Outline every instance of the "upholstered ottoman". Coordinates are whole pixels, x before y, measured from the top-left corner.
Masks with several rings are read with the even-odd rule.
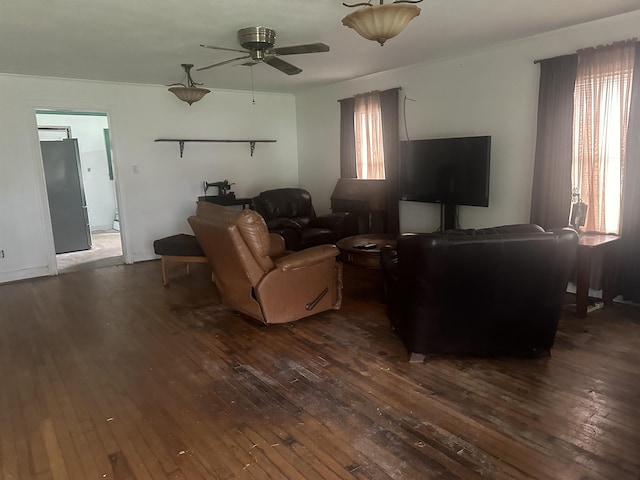
[[[168,274],[172,271],[185,265],[187,274],[189,274],[189,263],[207,263],[207,259],[195,236],[186,234],[177,234],[175,235],[156,240],[153,243],[155,253],[161,256],[163,281],[163,285],[167,286],[169,282]],[[169,268],[166,262],[178,262],[184,264]]]

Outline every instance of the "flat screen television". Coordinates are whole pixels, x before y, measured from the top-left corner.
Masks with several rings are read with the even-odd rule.
[[[446,138],[405,141],[401,141],[400,171],[400,200],[438,203],[449,205],[464,205],[488,207],[491,141],[491,136],[474,136],[472,137]]]

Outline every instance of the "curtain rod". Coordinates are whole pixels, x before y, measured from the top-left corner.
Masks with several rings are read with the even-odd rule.
[[[622,44],[628,42],[635,42],[639,47],[640,45],[640,41],[639,43],[636,37],[625,40],[619,41],[617,41],[607,45],[600,45],[596,47],[589,47],[598,49],[596,48],[606,47],[618,44]],[[537,64],[543,61],[550,60],[557,58],[566,57],[574,55],[577,55],[577,53],[572,53],[574,54],[570,54],[560,55],[555,57],[551,57],[543,59],[537,59],[532,62],[535,64]],[[578,51],[582,50],[586,50],[584,49],[581,49]]]
[[[401,91],[402,89],[402,87],[393,87],[395,88],[391,88],[383,90],[381,92],[393,90],[396,90]],[[352,97],[342,98],[344,99],[339,99],[336,101],[340,102],[354,98],[354,96],[350,96]]]
[[[558,58],[574,56],[578,54],[574,53],[572,54],[560,55],[555,57],[551,57],[542,59],[537,59],[532,62],[535,64],[536,64],[540,63],[544,61],[550,60]]]

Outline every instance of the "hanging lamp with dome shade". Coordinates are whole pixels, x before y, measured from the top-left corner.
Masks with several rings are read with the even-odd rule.
[[[181,82],[168,85],[167,86],[172,87],[168,89],[171,93],[175,94],[177,98],[189,104],[189,105],[202,99],[210,90],[199,86],[204,84],[194,82],[191,76],[190,71],[193,66],[192,64],[181,64],[181,65],[185,71],[185,79],[186,83]]]
[[[387,40],[396,36],[401,32],[413,18],[419,15],[421,10],[414,4],[422,2],[422,0],[397,0],[391,3],[384,4],[384,0],[380,0],[378,5],[372,5],[370,0],[369,2],[352,4],[342,3],[347,7],[363,7],[345,16],[342,20],[343,25],[352,28],[360,35],[366,39],[376,41],[382,46]]]

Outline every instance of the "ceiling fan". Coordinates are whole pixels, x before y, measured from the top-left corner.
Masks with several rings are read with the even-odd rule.
[[[260,62],[265,63],[275,68],[288,75],[295,75],[301,73],[301,69],[279,58],[279,56],[286,55],[292,55],[323,52],[329,51],[329,46],[323,43],[315,43],[289,46],[285,47],[274,47],[275,44],[276,32],[269,28],[259,26],[257,27],[249,27],[243,28],[238,31],[238,39],[240,44],[245,50],[234,49],[201,44],[201,47],[218,50],[237,52],[247,54],[242,56],[196,69],[200,71],[242,60],[249,60],[242,65],[254,65]]]

